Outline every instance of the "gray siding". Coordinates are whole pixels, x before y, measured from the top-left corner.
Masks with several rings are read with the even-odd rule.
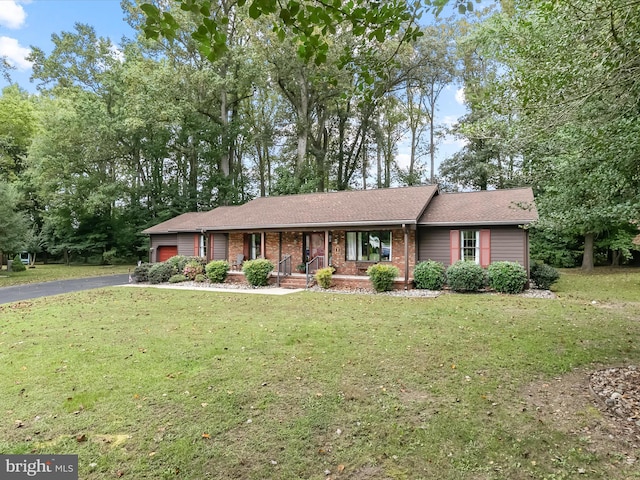
[[[491,261],[504,261],[517,262],[526,267],[528,267],[526,247],[526,237],[527,232],[523,229],[519,228],[493,228],[491,231]]]
[[[418,231],[418,261],[434,260],[442,263],[448,266],[450,261],[449,242],[449,228],[439,228],[420,228]]]
[[[225,234],[217,233],[213,235],[213,260],[228,260],[228,236]]]
[[[517,262],[528,268],[528,247],[527,230],[514,226],[502,226],[488,228],[491,232],[491,262],[498,261],[508,261]],[[476,226],[466,227],[421,227],[418,231],[418,261],[434,260],[441,262],[446,266],[450,265],[450,251],[449,246],[450,230],[480,230],[488,227]]]
[[[176,234],[151,234],[150,237],[150,248],[157,249],[158,246],[164,246],[162,245],[171,246],[177,246],[177,238]]]
[[[194,233],[178,233],[177,236],[178,243],[177,243],[179,255],[190,256],[194,256],[194,236],[198,234]]]

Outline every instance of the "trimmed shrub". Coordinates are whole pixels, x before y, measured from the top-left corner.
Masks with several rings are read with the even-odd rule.
[[[490,264],[487,270],[487,276],[490,287],[498,292],[503,293],[514,294],[521,293],[524,289],[527,282],[527,274],[525,268],[517,262],[499,261]]]
[[[242,270],[249,284],[255,287],[260,286],[266,286],[268,282],[268,277],[270,272],[273,271],[274,267],[273,263],[265,259],[258,259],[246,261],[243,264]]]
[[[176,267],[168,262],[154,264],[149,270],[148,275],[148,279],[149,283],[154,284],[164,283],[168,281],[172,276],[178,273]]]
[[[198,275],[204,274],[204,267],[199,262],[194,260],[190,260],[184,267],[182,273],[184,275],[190,280],[195,280],[195,277]]]
[[[142,263],[134,268],[134,273],[135,281],[139,283],[148,281],[148,276],[149,272],[153,265],[149,263]]]
[[[184,282],[188,280],[188,277],[182,274],[174,274],[176,275],[172,275],[169,279],[169,283],[179,283]]]
[[[421,262],[414,267],[414,281],[417,289],[441,290],[445,283],[446,278],[445,275],[445,266],[440,262],[430,260]]]
[[[195,277],[195,282],[200,283],[206,282],[207,278],[207,276],[203,274],[200,274]]]
[[[315,275],[315,279],[318,284],[321,288],[326,289],[330,288],[332,281],[332,276],[334,272],[334,267],[325,267],[316,271]]]
[[[399,269],[393,265],[379,264],[374,264],[367,269],[367,274],[376,292],[381,292],[393,290],[393,284],[395,279],[399,274]]]
[[[559,278],[559,272],[553,267],[549,265],[542,263],[537,263],[531,266],[530,273],[531,279],[539,289],[548,290],[554,282],[555,283]]]
[[[19,254],[18,254],[14,257],[12,265],[12,270],[15,272],[21,272],[26,270],[25,266],[22,262]]]
[[[473,292],[482,289],[486,283],[486,273],[481,266],[470,261],[459,260],[447,268],[446,273],[447,284],[453,291],[464,292]]]
[[[177,273],[184,273],[184,269],[187,264],[195,263],[201,265],[204,272],[204,269],[207,263],[206,258],[202,257],[194,256],[177,255],[170,258],[164,262],[171,265],[176,268]]]
[[[211,282],[216,283],[223,283],[226,279],[230,266],[228,262],[224,260],[214,260],[207,264],[205,269],[206,271],[206,275]]]

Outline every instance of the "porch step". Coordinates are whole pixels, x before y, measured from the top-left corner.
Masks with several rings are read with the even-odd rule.
[[[293,289],[306,288],[306,277],[303,275],[295,276],[291,275],[291,276],[280,277],[280,287],[289,289]],[[312,285],[316,281],[312,279]]]

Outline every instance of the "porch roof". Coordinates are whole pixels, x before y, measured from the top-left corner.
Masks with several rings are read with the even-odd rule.
[[[152,234],[193,231],[224,231],[338,227],[347,226],[354,227],[402,225],[415,225],[426,207],[437,192],[437,186],[417,186],[412,187],[319,193],[279,196],[260,197],[240,206],[219,207],[208,212],[182,215],[145,230],[143,233]]]
[[[532,188],[515,188],[500,190],[453,193],[441,193],[432,199],[428,207],[419,220],[417,224],[426,226],[503,225],[527,225],[538,219]]]

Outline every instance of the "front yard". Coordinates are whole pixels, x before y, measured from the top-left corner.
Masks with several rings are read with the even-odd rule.
[[[272,296],[120,287],[0,306],[0,410],[0,450],[4,453],[40,453],[79,454],[80,479],[236,478],[241,479],[500,479],[639,478],[636,454],[640,429],[630,430],[600,409],[588,390],[588,374],[603,367],[640,364],[640,271],[628,271],[585,277],[573,272],[564,273],[556,289],[558,300],[501,295],[444,295],[434,299],[304,292],[285,296]]]

